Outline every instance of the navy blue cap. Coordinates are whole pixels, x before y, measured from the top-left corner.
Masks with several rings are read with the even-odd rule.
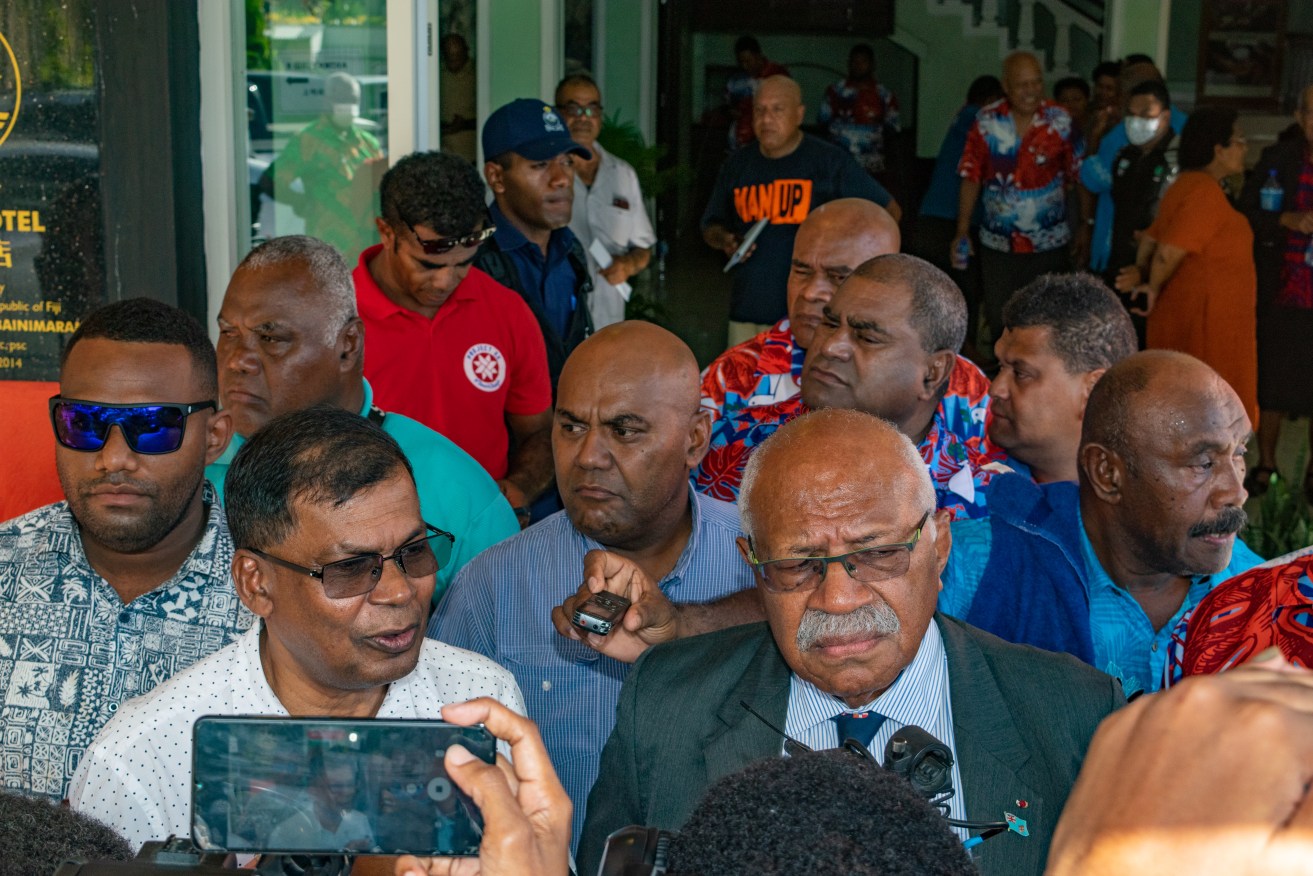
[[[497,109],[485,121],[482,132],[482,143],[485,159],[490,160],[507,152],[514,152],[531,161],[541,161],[569,152],[585,159],[592,158],[589,150],[569,137],[567,128],[552,106],[541,100],[524,98],[515,100]]]

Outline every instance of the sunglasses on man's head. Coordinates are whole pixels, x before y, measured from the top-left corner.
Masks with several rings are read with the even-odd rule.
[[[186,404],[174,403],[161,403],[110,405],[97,402],[64,398],[57,395],[49,399],[49,408],[56,438],[61,445],[72,450],[88,452],[98,451],[105,445],[112,427],[118,425],[130,449],[137,454],[166,454],[178,450],[183,441],[188,417],[198,411],[217,408],[216,401],[203,401]]]
[[[491,224],[480,230],[461,236],[432,239],[421,238],[410,223],[405,222],[406,226],[418,242],[425,253],[429,255],[441,255],[459,247],[473,247],[481,244],[492,236],[496,230],[496,226]]]

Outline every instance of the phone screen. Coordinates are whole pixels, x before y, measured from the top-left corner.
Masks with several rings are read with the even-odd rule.
[[[495,761],[495,738],[482,726],[462,727],[439,721],[368,719],[317,719],[208,716],[196,720],[193,730],[192,832],[196,845],[205,850],[244,852],[305,852],[370,854],[477,855],[482,829],[481,816],[472,801],[449,780],[442,760],[448,747],[457,742],[490,764]]]

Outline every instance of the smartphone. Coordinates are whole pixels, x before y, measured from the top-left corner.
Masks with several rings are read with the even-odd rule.
[[[463,727],[436,720],[288,718],[229,716],[204,716],[193,726],[192,841],[206,851],[344,854],[477,855],[483,827],[480,814],[472,800],[449,779],[443,761],[446,749],[457,742],[488,763],[495,762],[496,740],[483,725]]]
[[[572,621],[575,626],[582,630],[605,636],[609,634],[622,617],[631,604],[629,599],[606,591],[602,591],[594,594],[574,611]]]

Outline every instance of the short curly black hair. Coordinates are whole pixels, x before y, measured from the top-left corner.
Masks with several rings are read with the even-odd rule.
[[[82,340],[99,339],[132,343],[150,343],[178,345],[188,349],[205,398],[216,398],[218,392],[216,351],[205,330],[195,318],[180,309],[154,299],[139,297],[108,303],[94,310],[83,320],[66,345],[60,359],[61,371],[74,347]]]
[[[1003,308],[1003,329],[1044,327],[1049,329],[1049,347],[1062,361],[1068,374],[1078,374],[1108,368],[1137,351],[1138,341],[1133,325],[1121,300],[1097,277],[1088,273],[1049,274],[1041,276],[1013,294]]]
[[[413,226],[423,225],[442,237],[459,236],[475,230],[487,219],[484,182],[471,162],[450,152],[429,151],[409,154],[385,173],[380,186],[380,203],[382,218],[400,232],[406,224]]]
[[[712,785],[669,847],[670,876],[771,876],[775,874],[830,873],[857,876],[972,876],[977,872],[958,838],[950,830],[943,816],[917,795],[905,778],[838,748],[760,761]]]
[[[0,868],[0,876],[26,876],[37,873],[52,873],[66,860],[85,861],[98,860],[131,861],[135,856],[134,849],[122,837],[100,822],[47,800],[6,792],[0,794]]]

